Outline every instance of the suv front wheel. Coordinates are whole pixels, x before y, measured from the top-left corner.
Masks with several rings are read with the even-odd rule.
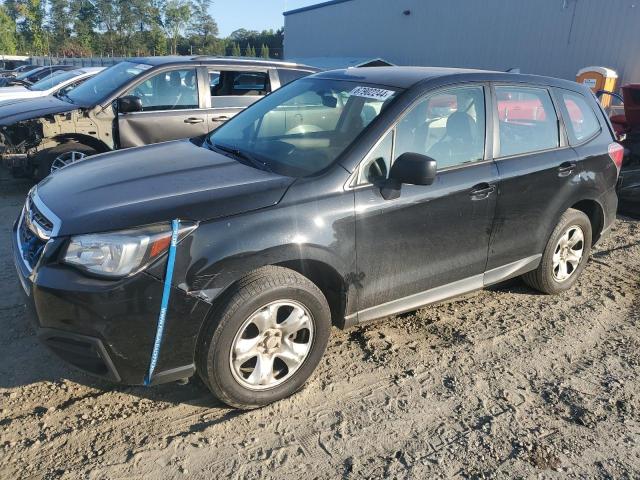
[[[42,180],[50,174],[73,163],[83,160],[87,157],[98,153],[94,148],[79,143],[69,142],[57,146],[40,152],[36,157],[36,163],[34,173],[34,178],[38,181]]]
[[[233,286],[205,327],[201,335],[197,355],[197,368],[199,374],[217,398],[227,404],[244,410],[259,407],[292,395],[301,388],[317,366],[326,348],[331,328],[331,314],[326,299],[318,287],[305,277],[289,269],[271,266],[262,268],[249,275]]]
[[[573,209],[568,209],[561,217],[549,239],[542,256],[541,262],[537,269],[523,275],[523,280],[531,287],[547,294],[557,294],[569,289],[574,285],[585,266],[590,253],[592,241],[592,228],[589,218],[583,212]]]

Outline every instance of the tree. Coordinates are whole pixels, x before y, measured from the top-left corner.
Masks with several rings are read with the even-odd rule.
[[[268,45],[264,44],[262,44],[261,49],[261,57],[264,58],[270,58],[270,53]]]
[[[71,19],[69,13],[70,5],[68,0],[49,0],[49,19],[48,26],[52,39],[54,47],[57,51],[61,47],[63,47],[70,37],[70,28]]]
[[[151,31],[149,33],[149,43],[150,53],[157,56],[166,55],[167,51],[167,39],[164,33],[160,27],[156,25],[152,27]]]
[[[0,53],[5,54],[12,54],[16,53],[16,24],[7,11],[4,5],[0,5]]]
[[[248,57],[255,57],[256,55],[255,49],[254,48],[251,44],[247,43],[247,46],[245,50],[245,56]]]
[[[18,3],[16,3],[18,15],[23,20],[18,25],[19,31],[25,37],[25,42],[30,48],[33,53],[48,53],[48,38],[43,27],[46,13],[44,0],[22,0]]]
[[[73,19],[72,26],[72,30],[75,34],[76,42],[83,48],[91,52],[95,48],[96,36],[95,30],[97,23],[97,11],[93,3],[89,0],[71,0],[69,6],[69,16]]]
[[[176,54],[179,39],[189,21],[191,13],[190,5],[184,0],[169,0],[165,9],[165,18],[164,22],[165,28],[172,41],[172,52],[170,53]]]
[[[194,0],[192,3],[192,20],[190,28],[192,35],[192,41],[196,46],[198,53],[205,54],[212,50],[216,49],[216,38],[218,34],[218,25],[209,13],[209,9],[211,5],[211,0]]]
[[[241,56],[241,51],[240,47],[238,43],[234,42],[232,45],[231,52],[231,56],[237,57]]]

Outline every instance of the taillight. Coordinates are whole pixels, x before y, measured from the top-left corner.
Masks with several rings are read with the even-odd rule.
[[[610,157],[616,166],[619,173],[622,166],[624,155],[624,147],[617,143],[611,143],[608,148],[608,153]]]

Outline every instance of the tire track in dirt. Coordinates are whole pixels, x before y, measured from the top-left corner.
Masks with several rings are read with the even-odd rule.
[[[608,240],[598,247],[577,287],[557,298],[538,295],[516,280],[470,296],[346,332],[334,331],[325,359],[307,387],[294,397],[253,412],[236,412],[217,403],[197,379],[184,386],[166,385],[150,389],[116,387],[96,381],[68,368],[39,345],[25,321],[17,283],[11,283],[13,266],[8,255],[9,228],[20,207],[27,188],[12,186],[0,174],[0,283],[7,292],[0,302],[0,478],[245,478],[465,478],[559,476],[629,478],[640,476],[640,335],[639,331],[640,229],[637,221],[620,220]]]

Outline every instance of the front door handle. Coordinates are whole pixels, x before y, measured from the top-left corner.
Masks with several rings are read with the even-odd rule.
[[[485,182],[476,185],[471,189],[470,196],[472,200],[483,200],[487,198],[491,195],[496,191],[496,186]]]
[[[191,124],[203,123],[204,121],[204,119],[202,118],[192,117],[184,120],[184,123]]]
[[[562,177],[566,177],[572,173],[576,166],[576,162],[563,162],[558,168],[558,176]]]
[[[225,122],[231,118],[227,116],[218,116],[216,117],[211,118],[212,121],[217,122]]]

